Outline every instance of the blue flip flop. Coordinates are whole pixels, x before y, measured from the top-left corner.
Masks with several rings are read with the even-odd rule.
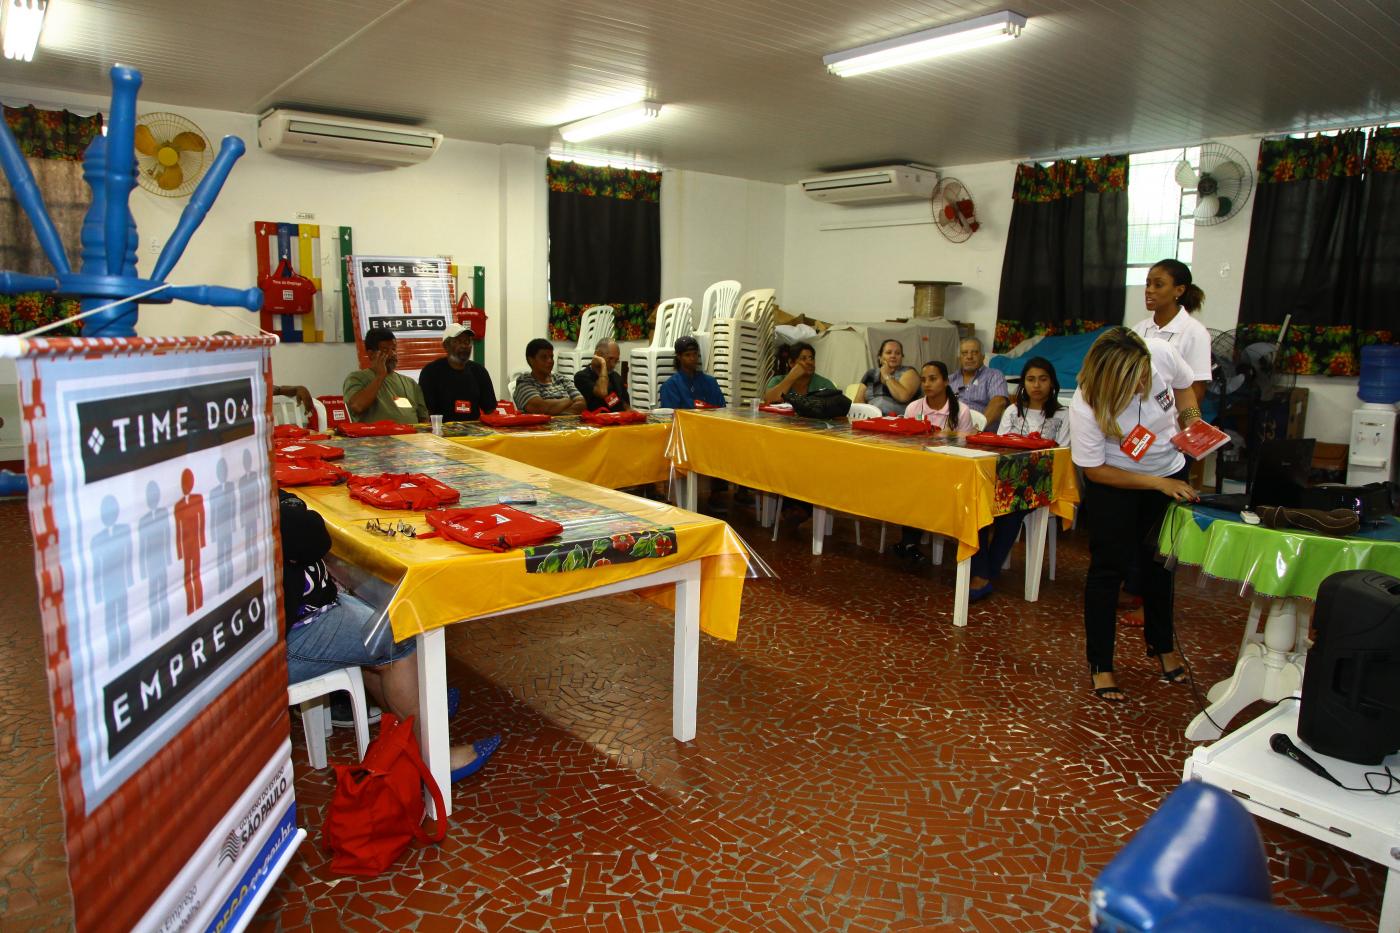
[[[974,603],[982,600],[992,595],[994,591],[994,584],[990,582],[980,587],[969,591],[969,603]]]
[[[453,783],[470,776],[480,770],[491,756],[499,747],[503,738],[497,734],[471,744],[477,757],[469,763],[451,772],[451,779]]]
[[[447,687],[447,707],[449,719],[454,718],[460,706],[461,698],[461,693],[459,689],[454,687]]]

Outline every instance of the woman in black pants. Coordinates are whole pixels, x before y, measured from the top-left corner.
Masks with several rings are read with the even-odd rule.
[[[1163,679],[1174,684],[1185,680],[1184,666],[1173,641],[1173,574],[1155,559],[1156,534],[1170,501],[1193,501],[1197,492],[1186,482],[1187,460],[1170,441],[1180,427],[1199,418],[1193,390],[1194,373],[1171,345],[1158,339],[1147,341],[1126,328],[1116,327],[1105,332],[1088,351],[1078,376],[1078,387],[1070,407],[1073,461],[1086,475],[1082,515],[1090,535],[1090,565],[1085,584],[1084,611],[1087,656],[1095,695],[1108,702],[1122,702],[1125,698],[1114,677],[1117,592],[1136,559],[1141,575],[1147,653],[1158,658]]]

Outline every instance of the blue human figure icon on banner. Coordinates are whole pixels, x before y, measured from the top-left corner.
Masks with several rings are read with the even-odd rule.
[[[183,562],[183,582],[186,599],[186,612],[191,615],[202,607],[203,601],[201,566],[201,550],[206,544],[205,528],[206,524],[203,496],[194,492],[194,473],[186,467],[181,476],[182,496],[174,507],[177,557]]]
[[[171,563],[172,546],[169,509],[161,506],[159,485],[153,480],[148,482],[145,493],[148,510],[140,519],[138,525],[138,543],[140,576],[147,581],[150,612],[150,633],[153,640],[157,638],[169,628],[170,616],[168,601],[168,570]]]
[[[104,607],[109,666],[115,666],[125,659],[131,648],[130,636],[127,618],[127,593],[135,581],[132,563],[131,527],[117,521],[121,509],[116,498],[109,495],[103,498],[100,508],[100,516],[104,529],[92,537],[90,550],[93,563],[94,597]]]
[[[216,464],[217,484],[211,492],[209,498],[210,508],[209,519],[211,535],[216,547],[215,559],[218,570],[217,591],[222,592],[232,586],[234,578],[233,551],[237,517],[237,491],[235,485],[228,480],[229,470],[227,460],[221,457]]]
[[[251,450],[245,450],[242,458],[244,472],[238,483],[238,510],[244,533],[245,573],[252,574],[257,571],[261,556],[261,543],[260,539],[262,508],[264,497],[258,474],[254,468],[254,459]]]

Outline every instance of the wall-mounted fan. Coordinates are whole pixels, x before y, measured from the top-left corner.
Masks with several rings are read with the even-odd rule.
[[[189,120],[175,113],[149,113],[138,117],[134,133],[134,144],[140,185],[147,190],[165,197],[182,197],[191,194],[211,163],[212,147],[203,132]]]
[[[1220,143],[1207,143],[1200,146],[1199,169],[1195,168],[1186,160],[1180,161],[1175,172],[1175,179],[1183,188],[1196,190],[1197,198],[1194,216],[1196,225],[1208,226],[1221,223],[1236,215],[1248,200],[1253,187],[1253,175],[1243,155],[1233,148]]]
[[[932,208],[936,225],[945,238],[952,242],[965,242],[979,229],[980,224],[975,217],[975,206],[972,197],[964,185],[955,178],[947,178],[934,192],[931,199]]]

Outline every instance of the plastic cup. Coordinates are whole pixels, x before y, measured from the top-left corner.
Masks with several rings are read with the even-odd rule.
[[[435,414],[430,416],[432,433],[437,436],[443,436],[443,416]]]
[[[751,412],[756,414],[759,410],[761,400],[757,396],[751,400],[750,406]]]

